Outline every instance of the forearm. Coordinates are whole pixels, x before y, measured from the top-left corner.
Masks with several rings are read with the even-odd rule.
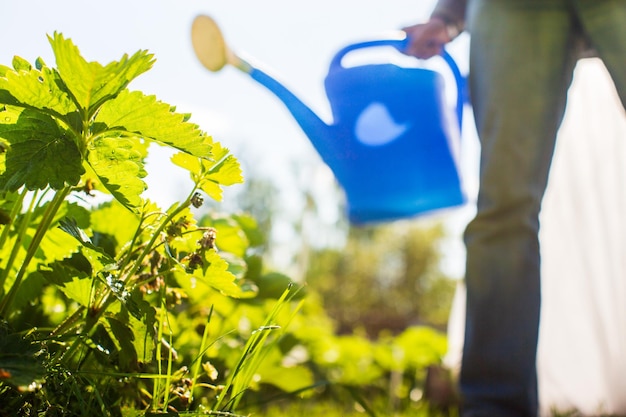
[[[430,17],[436,17],[442,19],[447,23],[455,25],[461,32],[464,29],[467,0],[439,0]]]

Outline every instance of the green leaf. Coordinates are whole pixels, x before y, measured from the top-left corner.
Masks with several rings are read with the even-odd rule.
[[[139,294],[134,292],[131,297],[140,314],[127,314],[127,311],[123,310],[115,316],[115,319],[107,318],[110,324],[116,339],[121,346],[123,351],[127,349],[132,352],[134,356],[134,360],[144,363],[151,361],[155,345],[156,334],[155,330],[156,316],[156,309],[146,301],[141,299]]]
[[[291,392],[310,387],[314,384],[314,377],[310,369],[303,366],[284,366],[282,362],[286,360],[278,349],[271,349],[262,360],[257,371],[260,377],[261,382],[274,385],[285,392]]]
[[[138,369],[138,359],[136,350],[133,344],[136,338],[131,329],[127,323],[128,319],[121,320],[111,317],[106,317],[107,323],[110,329],[111,336],[118,346],[118,351],[121,368],[125,371],[133,371]]]
[[[19,70],[26,71],[30,71],[32,67],[28,61],[18,56],[14,56],[12,63],[13,67],[16,71],[21,71]]]
[[[66,184],[73,185],[78,183],[84,171],[82,166],[81,155],[74,141],[68,137],[67,132],[62,130],[51,117],[36,111],[9,106],[5,106],[0,112],[0,137],[10,143],[10,147],[6,153],[5,170],[0,177],[0,187],[11,191],[15,191],[24,185],[30,190],[46,188],[48,185],[54,189],[62,189]]]
[[[235,282],[236,278],[235,275],[228,271],[228,263],[218,255],[215,250],[211,249],[204,252],[203,257],[203,262],[202,266],[194,271],[193,275],[199,279],[199,281],[215,289],[228,296],[238,298],[246,296],[243,290]]]
[[[70,256],[74,253],[78,251],[80,243],[72,239],[68,239],[66,233],[57,228],[53,228],[47,231],[40,245],[35,258],[41,262],[50,262],[63,259]],[[29,235],[34,234],[34,229],[29,229],[28,233]]]
[[[153,316],[151,320],[148,316],[143,320],[139,320],[132,316],[129,316],[129,323],[135,336],[133,340],[133,345],[137,353],[138,359],[141,362],[146,363],[151,361],[154,348],[154,323],[155,321]]]
[[[8,192],[4,192],[0,191],[0,225],[11,224],[15,219],[10,218],[10,213],[12,213],[18,201],[21,202],[17,193]],[[2,156],[0,152],[0,161]],[[2,259],[1,255],[0,259]]]
[[[93,281],[85,272],[77,270],[61,262],[56,262],[46,266],[41,266],[38,272],[48,281],[58,287],[60,291],[64,293],[67,297],[83,306],[88,307],[90,304],[93,287]]]
[[[12,310],[19,310],[26,306],[33,305],[36,301],[38,304],[42,295],[44,287],[47,285],[47,281],[39,274],[36,271],[27,275],[18,288],[11,306]]]
[[[221,218],[211,219],[209,225],[217,230],[216,237],[216,245],[219,250],[231,253],[239,257],[244,257],[249,246],[249,242],[246,235],[239,225],[236,222],[229,218],[219,217]]]
[[[61,219],[67,216],[73,218],[77,225],[85,227],[89,225],[89,210],[74,203],[64,203],[59,209],[50,228],[46,233],[40,244],[37,254],[37,259],[41,262],[49,263],[67,258],[78,251],[80,245],[78,241],[72,239],[68,239],[67,235],[64,231],[57,227]],[[42,218],[43,214],[49,203],[36,210],[30,227],[28,231],[29,236],[34,235],[36,229]]]
[[[59,228],[69,234],[76,239],[83,245],[92,244],[92,243],[89,237],[77,224],[76,220],[73,218],[64,217],[66,218],[61,219],[59,223]]]
[[[208,166],[206,180],[227,186],[243,182],[243,178],[241,168],[237,160],[230,154],[228,148],[222,147],[220,143],[216,142],[213,145],[212,151],[213,157],[215,161]]]
[[[256,299],[264,300],[265,299],[279,299],[285,291],[293,285],[293,281],[287,276],[283,274],[275,272],[270,272],[251,280],[258,286],[258,291]],[[293,299],[300,299],[305,296],[305,291],[300,290]]]
[[[14,386],[27,386],[34,382],[43,378],[45,374],[45,369],[43,363],[44,355],[40,355],[41,345],[33,341],[31,336],[26,336],[16,333],[10,333],[5,325],[0,325],[0,381],[6,381]]]
[[[146,183],[140,179],[146,176],[143,161],[145,154],[145,147],[135,138],[113,137],[100,137],[90,143],[87,159],[89,164],[107,190],[123,205],[129,209],[136,212],[142,201],[140,196],[146,188]]]
[[[148,96],[138,91],[132,92],[124,90],[115,98],[103,104],[95,119],[96,133],[108,130],[126,131],[161,144],[168,145],[185,152],[203,158],[208,158],[211,154],[211,148],[212,142],[210,138],[201,132],[197,125],[185,121],[186,115],[173,112],[169,104],[158,101],[155,96]]]
[[[201,179],[203,171],[203,166],[199,158],[185,153],[177,153],[172,156],[171,160],[174,164],[179,166],[190,172],[191,175],[194,182],[198,182]]]
[[[91,240],[83,230],[76,223],[75,219],[66,217],[60,221],[59,228],[72,236],[82,244],[81,251],[84,257],[88,260],[92,270],[92,277],[103,271],[109,271],[115,269],[116,263],[104,250],[94,245]]]
[[[228,149],[222,147],[219,143],[215,142],[212,148],[212,160],[200,159],[191,155],[180,153],[173,155],[171,159],[173,163],[185,169],[190,172],[192,180],[208,195],[217,201],[222,201],[222,191],[221,187],[243,182],[243,178],[241,168],[236,158],[229,154]]]
[[[250,247],[261,246],[266,242],[266,238],[263,233],[259,228],[258,224],[255,218],[248,214],[240,214],[233,214],[232,217],[239,225],[247,237]]]
[[[11,71],[13,70],[9,67],[0,64],[0,77],[4,77],[6,73]]]
[[[131,240],[135,233],[139,225],[139,218],[136,214],[129,211],[116,201],[111,201],[92,211],[91,216],[92,230],[114,237],[116,244],[117,250],[120,250],[122,246]],[[115,223],[110,220],[115,218]]]
[[[119,94],[134,78],[150,69],[154,62],[153,55],[145,51],[139,51],[130,57],[126,54],[118,61],[112,62],[105,66],[97,62],[87,62],[81,55],[78,49],[71,40],[64,38],[62,34],[55,33],[53,37],[48,37],[55,55],[57,67],[61,77],[73,95],[78,106],[90,116],[103,102]]]
[[[63,85],[58,75],[54,70],[47,67],[42,67],[41,70],[37,69],[32,69],[27,62],[23,65],[18,65],[15,71],[7,71],[0,79],[0,103],[19,106],[20,107],[30,107],[43,110],[46,113],[52,114],[62,117],[77,111],[77,108],[66,91],[62,87]]]

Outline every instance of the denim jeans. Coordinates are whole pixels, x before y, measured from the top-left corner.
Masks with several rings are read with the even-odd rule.
[[[538,412],[536,357],[541,298],[540,289],[539,215],[557,134],[565,109],[567,93],[584,40],[589,42],[606,65],[617,87],[622,103],[626,103],[626,0],[468,0],[468,27],[471,34],[470,70],[470,90],[481,147],[480,184],[476,216],[466,228],[467,266],[466,273],[467,297],[466,329],[460,380],[463,416],[536,416]]]

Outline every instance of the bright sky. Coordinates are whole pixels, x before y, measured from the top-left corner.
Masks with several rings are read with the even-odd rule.
[[[21,0],[4,2],[0,20],[0,64],[10,65],[13,56],[18,55],[32,62],[40,55],[49,66],[55,63],[46,35],[57,31],[72,39],[88,60],[106,63],[141,49],[149,49],[157,59],[154,69],[136,79],[129,87],[151,94],[183,111],[192,113],[192,120],[254,168],[255,172],[282,181],[286,189],[299,186],[292,177],[295,164],[317,177],[329,177],[329,171],[324,169],[309,142],[280,101],[267,90],[236,69],[227,67],[218,73],[211,73],[202,67],[193,53],[190,38],[191,23],[197,14],[209,14],[218,22],[231,49],[250,58],[279,79],[323,117],[327,117],[329,110],[322,83],[330,61],[337,50],[348,44],[379,37],[389,32],[427,19],[435,0],[319,0],[313,3],[290,0],[204,0],[113,0],[105,1],[66,0],[48,1]],[[150,174],[148,195],[164,206],[185,195],[179,179],[168,172],[164,175]],[[166,154],[160,159],[167,165]],[[287,199],[285,205],[293,204]]]
[[[37,1],[36,0],[5,1],[0,19],[0,63],[10,65],[13,55],[19,55],[32,62],[40,55],[50,65],[55,64],[46,36],[57,30],[74,41],[87,59],[106,63],[141,49],[147,49],[155,54],[157,61],[153,70],[139,77],[130,87],[155,95],[161,100],[177,106],[180,111],[191,112],[195,123],[243,158],[255,156],[257,164],[273,169],[288,168],[288,159],[294,155],[305,156],[315,153],[293,119],[274,96],[244,74],[228,67],[218,73],[210,73],[201,66],[193,53],[190,40],[191,21],[198,14],[208,14],[217,19],[232,50],[253,58],[291,88],[323,116],[328,110],[322,84],[331,56],[341,47],[349,43],[371,38],[424,19],[434,4],[432,0],[394,0],[383,2],[371,0],[322,0],[314,2],[299,2],[291,0],[166,1],[162,0],[112,0],[105,2],[87,2],[82,0]]]

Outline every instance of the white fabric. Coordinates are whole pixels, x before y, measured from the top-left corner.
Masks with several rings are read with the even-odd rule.
[[[546,411],[553,407],[560,409],[575,408],[588,415],[626,413],[626,118],[608,73],[600,60],[590,59],[579,62],[573,87],[570,91],[567,114],[560,132],[548,189],[543,204],[540,238],[542,246],[543,304],[538,360],[542,409]]]
[[[542,415],[548,416],[553,410],[566,411],[577,410],[585,415],[626,414],[626,118],[608,73],[599,59],[580,60],[576,69],[565,118],[559,133],[557,146],[541,215],[542,275],[543,298],[538,359],[539,389]],[[449,351],[447,362],[449,366],[458,367],[461,355],[464,313],[464,290],[461,284],[453,305],[449,327]]]

